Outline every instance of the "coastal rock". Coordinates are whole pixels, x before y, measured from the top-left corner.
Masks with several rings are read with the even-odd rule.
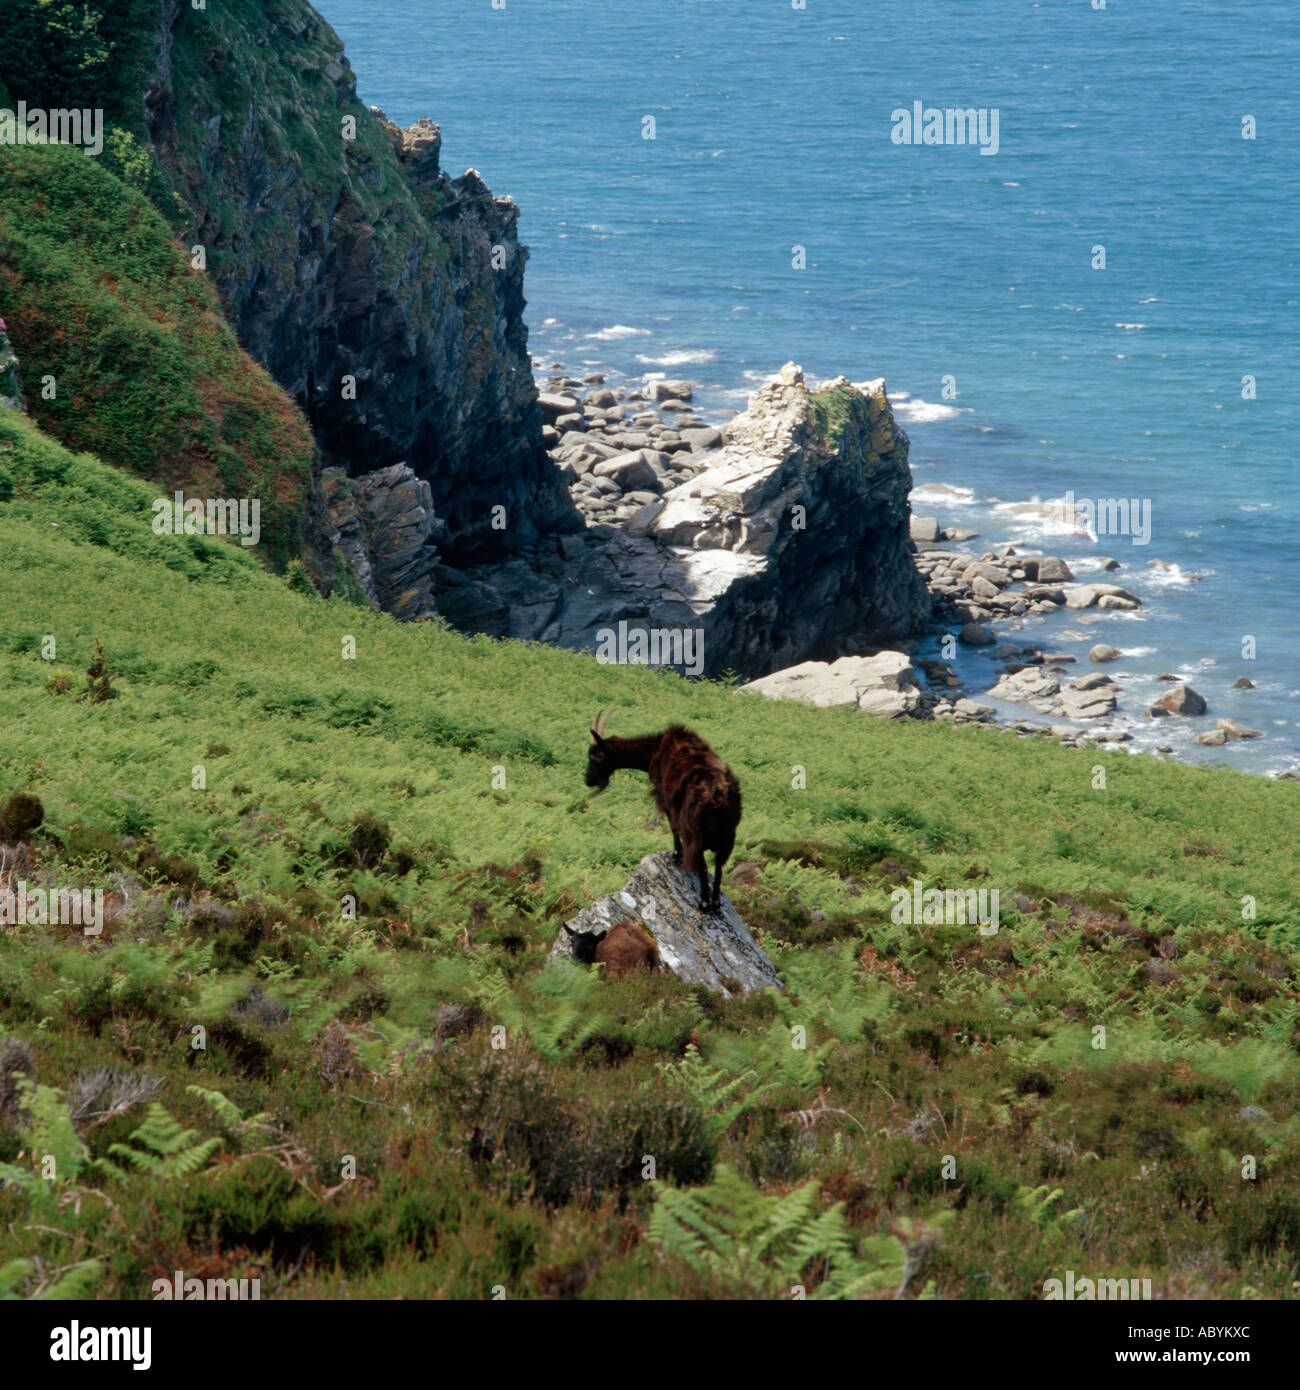
[[[922,543],[928,543],[937,542],[941,536],[941,530],[937,517],[920,517],[913,515],[910,522],[910,535],[913,540]]]
[[[622,476],[620,456],[595,464],[580,486],[579,504],[591,519],[585,548],[553,576],[542,551],[531,556],[541,598],[530,607],[538,623],[516,635],[578,649],[602,650],[619,630],[693,634],[702,665],[691,673],[715,675],[729,668],[752,677],[843,651],[845,644],[880,646],[920,630],[930,617],[930,600],[914,564],[908,530],[908,439],[892,414],[882,380],[857,387],[842,377],[811,391],[798,368],[789,363],[782,379],[756,392],[748,410],[729,422],[722,448],[686,455],[636,450],[655,472]],[[662,491],[658,511],[629,505],[616,510],[594,493],[613,470],[629,491]],[[474,568],[472,578],[494,585],[498,566]],[[695,468],[688,478],[676,482],[676,461],[687,456]],[[517,569],[506,587],[521,592]]]
[[[897,718],[914,714],[924,706],[917,673],[906,654],[893,651],[884,651],[872,656],[847,656],[830,663],[810,661],[771,674],[739,688],[775,698],[791,698],[821,706],[853,705],[866,712]]]
[[[1230,741],[1255,739],[1262,737],[1262,731],[1255,730],[1235,720],[1222,718],[1215,721],[1217,730],[1223,732],[1226,739]]]
[[[644,857],[622,890],[597,900],[566,923],[569,930],[580,934],[607,931],[617,923],[628,919],[644,925],[654,937],[662,968],[691,983],[700,985],[729,997],[748,994],[767,988],[782,988],[774,966],[755,941],[724,891],[721,897],[721,911],[715,915],[699,911],[700,885],[695,875],[687,875],[674,861],[670,851],[662,851]],[[560,930],[550,953],[551,960],[573,960],[575,947],[568,931]]]
[[[1115,647],[1105,644],[1098,644],[1091,648],[1088,654],[1088,660],[1099,663],[1111,662],[1121,658],[1122,652]]]
[[[646,392],[649,399],[655,402],[680,401],[689,402],[693,395],[692,383],[686,380],[657,380],[649,383]]]
[[[1029,561],[1025,561],[1026,577],[1034,579],[1040,583],[1051,583],[1074,582],[1074,576],[1067,563],[1059,557],[1042,557],[1036,561],[1033,575],[1029,573]]]
[[[958,640],[964,644],[974,646],[990,646],[996,642],[996,638],[986,629],[973,622],[964,625],[958,635]]]
[[[1070,609],[1084,609],[1098,604],[1102,599],[1115,601],[1105,603],[1106,607],[1133,609],[1140,607],[1141,601],[1134,595],[1118,586],[1104,583],[1080,584],[1065,594],[1065,606]]]
[[[430,486],[403,463],[350,478],[342,469],[325,469],[320,479],[333,531],[332,541],[370,603],[402,619],[428,618],[437,612],[431,577],[439,559],[435,543],[446,536],[445,528],[435,515]]]
[[[683,428],[680,432],[681,440],[687,444],[692,452],[706,452],[722,448],[725,438],[719,429],[713,427]]]
[[[1199,716],[1206,714],[1208,707],[1206,700],[1189,686],[1178,683],[1155,703],[1170,715]]]
[[[538,401],[544,419],[554,424],[559,417],[581,414],[580,404],[576,397],[539,392]]]
[[[616,455],[597,464],[592,471],[599,478],[609,478],[625,491],[647,488],[658,491],[659,477],[647,456],[653,452],[645,449]]]

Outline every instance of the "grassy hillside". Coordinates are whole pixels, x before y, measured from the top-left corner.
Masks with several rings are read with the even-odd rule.
[[[314,445],[304,417],[287,395],[243,352],[226,322],[209,279],[191,268],[164,221],[146,200],[76,148],[21,148],[0,146],[0,309],[21,362],[29,410],[45,430],[73,449],[86,449],[155,483],[155,496],[180,488],[200,497],[260,498],[264,550],[280,566],[299,551],[299,518],[310,491]],[[53,396],[41,389],[53,377]]]
[[[923,1260],[906,1296],[1037,1298],[1051,1276],[1151,1277],[1157,1295],[1290,1296],[1300,1272],[1297,786],[973,729],[901,724],[776,702],[544,648],[470,639],[293,591],[226,541],[152,535],[149,486],[0,414],[0,817],[21,837],[19,792],[39,797],[45,821],[4,857],[7,875],[110,891],[104,935],[31,925],[0,929],[0,1291],[144,1296],[159,1276],[260,1276],[263,1296],[551,1297],[732,1296],[892,1293],[909,1250]],[[589,800],[582,785],[587,722],[609,704],[611,731],[640,732],[680,719],[703,731],[741,776],[747,810],[728,890],[783,974],[784,994],[730,1002],[666,976],[611,982],[580,968],[543,966],[559,923],[668,840],[634,774]],[[889,889],[916,876],[928,887],[999,888],[1002,929],[894,924]],[[116,699],[81,698],[100,642]]]

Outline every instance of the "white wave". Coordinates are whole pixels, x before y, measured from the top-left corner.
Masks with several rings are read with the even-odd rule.
[[[1198,571],[1192,572],[1184,571],[1178,564],[1164,564],[1151,560],[1143,577],[1143,583],[1154,587],[1173,588],[1185,587],[1204,578],[1216,571]]]
[[[1117,322],[1113,326],[1120,329],[1134,331],[1139,331],[1145,329],[1148,325],[1141,323],[1130,323]]]
[[[1095,540],[1089,531],[1085,517],[1067,507],[1064,499],[1050,499],[1046,502],[1035,499],[1029,501],[999,502],[993,506],[995,511],[1011,518],[1015,527],[1024,533],[1048,536],[1082,536]]]
[[[585,334],[586,338],[598,341],[616,341],[641,336],[650,336],[650,331],[621,324],[617,324],[594,333]]]
[[[957,506],[969,506],[975,504],[975,492],[970,488],[938,483],[926,483],[914,488],[911,494],[911,503],[933,503]]]
[[[953,418],[962,413],[962,409],[967,409],[941,403],[928,402],[918,398],[901,399],[897,396],[891,396],[895,414],[906,423],[926,423]]]
[[[644,365],[671,367],[689,364],[709,363],[717,360],[717,351],[710,349],[700,350],[681,350],[667,353],[658,357],[645,356],[638,354],[636,360]]]

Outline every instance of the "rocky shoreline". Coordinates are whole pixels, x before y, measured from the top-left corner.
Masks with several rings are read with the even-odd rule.
[[[821,705],[851,704],[876,715],[978,724],[1027,736],[1049,734],[1066,745],[1131,743],[1130,729],[1107,726],[1121,711],[1122,685],[1103,670],[1078,668],[1079,657],[1044,644],[1010,640],[992,626],[1022,628],[1033,619],[1078,612],[1082,623],[1143,608],[1141,596],[1115,582],[1079,582],[1065,559],[1008,543],[978,552],[965,547],[978,533],[941,524],[936,516],[909,516],[910,549],[930,606],[921,634],[970,649],[986,649],[1000,663],[996,680],[972,698],[950,660],[921,654],[923,636],[904,636],[876,645],[846,634],[840,652],[767,672],[742,688],[773,697],[802,699]],[[698,545],[702,528],[680,529],[676,515],[728,442],[731,421],[711,422],[694,412],[695,385],[688,380],[651,377],[617,388],[603,371],[572,377],[556,362],[538,380],[544,439],[592,536],[654,535]],[[1171,690],[1135,716],[1145,722],[1166,718],[1200,718],[1209,712],[1207,699],[1172,675],[1160,674]],[[1207,746],[1260,736],[1260,732],[1232,719],[1219,719],[1193,741]],[[1121,659],[1120,648],[1097,641],[1086,656],[1095,668]],[[1024,706],[1042,719],[1002,714],[987,701]],[[1093,566],[1110,574],[1125,568],[1114,558],[1097,556]],[[859,383],[853,389],[886,399],[883,382]],[[704,542],[727,543],[721,531]],[[1156,752],[1173,753],[1172,745],[1160,744]]]
[[[467,569],[434,566],[430,600],[448,621],[463,629],[601,653],[613,634],[626,631],[696,643],[698,660],[650,660],[695,675],[757,677],[810,657],[827,658],[901,641],[923,630],[931,610],[908,535],[908,438],[894,419],[882,381],[852,384],[845,377],[809,385],[798,367],[791,364],[752,397],[748,409],[717,427],[692,414],[688,382],[652,380],[613,391],[596,372],[584,380],[562,375],[543,380],[540,402],[552,464],[568,490],[579,526],[503,560]]]

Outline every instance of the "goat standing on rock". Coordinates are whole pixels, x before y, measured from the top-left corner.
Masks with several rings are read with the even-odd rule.
[[[586,785],[603,792],[615,770],[626,768],[648,772],[653,798],[672,829],[675,859],[687,873],[698,873],[702,894],[701,911],[720,912],[720,883],[723,866],[732,851],[741,814],[741,800],[738,780],[701,737],[677,724],[660,734],[629,738],[603,736],[607,710],[592,725]],[[711,895],[704,851],[710,850],[715,854],[715,871]]]

